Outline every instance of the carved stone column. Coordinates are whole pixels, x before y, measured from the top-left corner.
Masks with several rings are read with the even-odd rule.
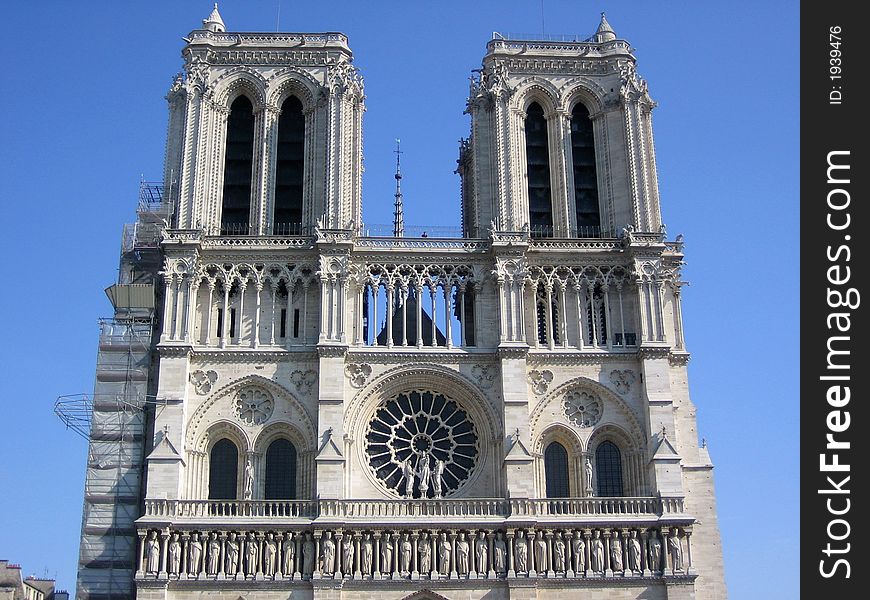
[[[135,574],[135,578],[144,578],[146,570],[145,561],[145,542],[147,535],[147,531],[140,530],[138,531],[139,543],[139,549],[138,554],[139,558],[138,565],[139,567]]]
[[[510,578],[516,578],[516,572],[514,566],[514,558],[513,554],[514,540],[514,530],[508,529],[506,533],[507,560],[507,570],[508,568],[507,577]]]
[[[454,529],[449,531],[448,537],[450,541],[451,545],[450,568],[449,579],[457,579],[458,575],[456,565],[456,541],[457,535]]]
[[[158,578],[163,579],[168,578],[167,567],[168,541],[170,536],[169,529],[160,532],[161,547],[160,562],[160,570],[158,574]]]
[[[362,574],[361,567],[362,561],[362,557],[360,553],[360,542],[362,537],[361,533],[357,532],[353,534],[354,550],[354,566],[353,579],[362,579]]]
[[[585,529],[583,532],[583,536],[585,540],[585,552],[586,556],[584,566],[585,564],[584,576],[588,576],[589,572],[592,570],[591,565],[591,541],[592,533],[590,529]]]
[[[604,574],[607,577],[613,576],[612,566],[610,558],[611,548],[611,537],[612,533],[608,527],[602,531],[602,536],[604,540],[604,567],[605,565]]]
[[[413,530],[410,536],[412,548],[412,559],[411,563],[410,576],[412,580],[417,580],[420,578],[420,574],[418,570],[419,565],[418,560],[418,550],[419,530]]]
[[[372,563],[373,563],[372,578],[376,580],[381,578],[381,573],[380,568],[381,558],[380,545],[382,532],[376,530],[373,534],[373,539],[374,541]]]
[[[666,527],[661,527],[662,543],[662,572],[663,576],[667,575],[670,568],[670,563],[668,545],[668,537],[670,533],[670,529]]]

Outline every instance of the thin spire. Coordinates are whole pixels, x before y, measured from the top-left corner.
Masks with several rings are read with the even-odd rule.
[[[607,20],[604,12],[601,12],[601,20],[595,35],[595,41],[600,43],[615,40],[617,36]]]
[[[396,187],[394,209],[394,220],[393,237],[399,238],[404,236],[403,198],[401,190],[401,181],[402,177],[400,169],[400,157],[402,153],[400,149],[400,141],[397,137],[396,142],[396,148],[395,152],[397,156],[396,171],[394,176],[396,180]]]
[[[207,18],[203,20],[203,27],[213,32],[224,32],[226,28],[218,9],[218,4],[214,3],[213,9],[211,13]]]

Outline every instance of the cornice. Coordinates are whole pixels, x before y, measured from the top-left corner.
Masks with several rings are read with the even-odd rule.
[[[297,351],[282,349],[268,350],[236,348],[193,348],[189,355],[192,360],[211,363],[239,363],[288,362],[292,359],[294,363],[308,360],[313,361],[317,359],[317,353],[305,348],[301,348]]]
[[[544,349],[538,350],[530,349],[527,359],[529,364],[537,366],[553,365],[560,366],[583,365],[593,365],[608,362],[632,362],[638,359],[637,352],[629,351],[609,351],[611,352],[578,350],[570,351],[552,351]]]
[[[493,363],[498,353],[494,350],[458,350],[427,348],[419,349],[415,346],[386,348],[382,350],[374,350],[369,347],[362,349],[349,348],[347,354],[347,360],[357,362],[365,362],[375,364],[400,364],[424,362],[442,364],[465,363]]]

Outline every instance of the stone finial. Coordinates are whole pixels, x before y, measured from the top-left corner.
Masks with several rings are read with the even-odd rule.
[[[212,11],[208,17],[203,20],[203,28],[213,32],[225,32],[226,28],[218,9],[218,5],[216,2]]]
[[[600,43],[616,40],[616,34],[608,22],[603,11],[601,14],[601,20],[595,35],[595,41]]]

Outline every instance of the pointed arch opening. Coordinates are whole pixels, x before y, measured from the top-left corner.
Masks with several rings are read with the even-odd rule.
[[[265,458],[265,475],[264,498],[268,500],[279,499],[296,499],[297,457],[297,452],[293,443],[283,437],[273,441],[268,447]]]
[[[240,95],[231,105],[227,125],[225,149],[221,220],[221,235],[245,235],[250,233],[250,209],[252,189],[253,167],[254,124],[253,104],[246,96]]]
[[[305,136],[305,119],[302,102],[295,96],[289,96],[282,104],[278,125],[273,223],[272,227],[274,235],[291,235],[300,234],[302,226]]]
[[[575,237],[600,237],[600,213],[593,125],[588,108],[579,101],[572,110],[570,130],[573,177],[573,189],[576,223]]]
[[[238,489],[238,471],[239,467],[238,458],[239,454],[237,446],[229,439],[224,438],[214,444],[209,455],[209,468],[208,499],[213,500],[232,500],[237,499]]]
[[[596,494],[600,497],[613,497],[624,496],[622,457],[619,447],[610,440],[605,440],[598,445],[595,451],[597,482]]]
[[[547,498],[561,498],[570,496],[569,475],[569,465],[568,452],[561,443],[554,441],[547,446],[544,455],[546,494]]]
[[[525,127],[525,136],[530,232],[533,237],[553,237],[553,215],[550,172],[549,143],[547,125],[543,109],[537,102],[532,102],[526,110]]]

